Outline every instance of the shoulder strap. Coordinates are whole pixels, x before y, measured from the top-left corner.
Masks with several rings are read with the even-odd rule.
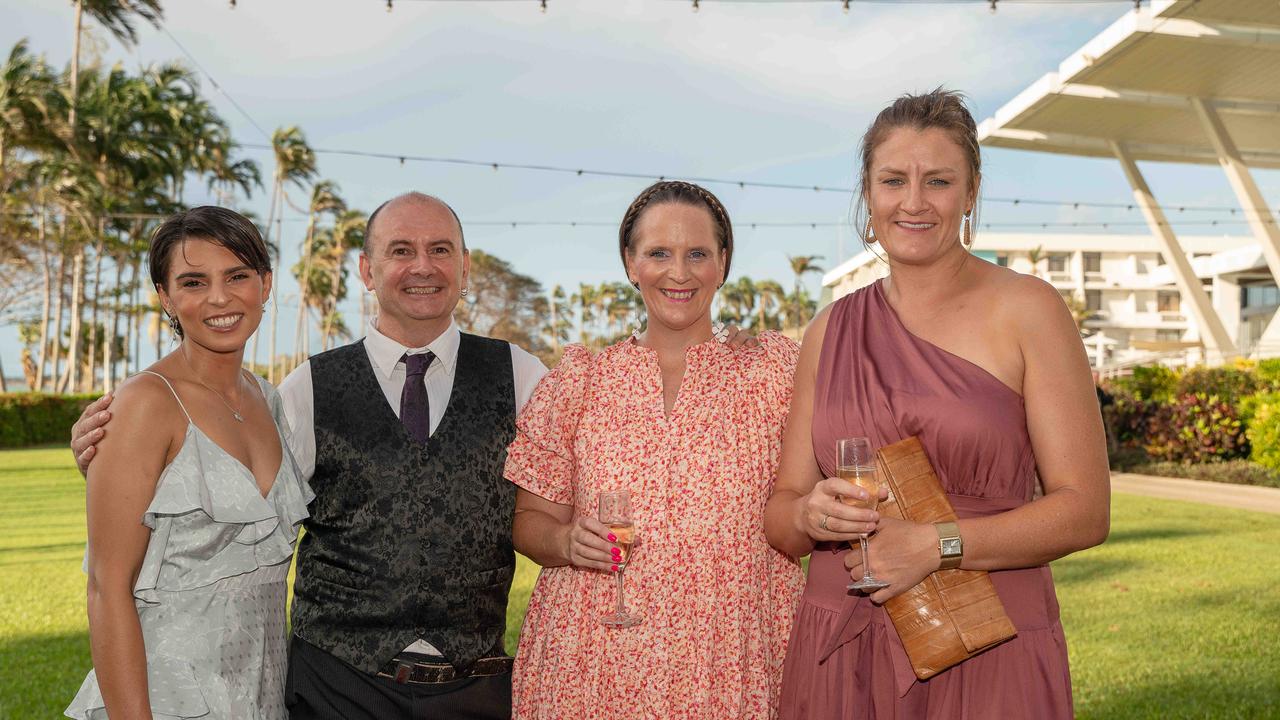
[[[142,370],[141,372],[153,375],[160,378],[166,385],[169,388],[175,399],[186,416],[189,423],[193,422],[189,414],[181,400],[168,379],[164,376],[155,372],[147,370]]]

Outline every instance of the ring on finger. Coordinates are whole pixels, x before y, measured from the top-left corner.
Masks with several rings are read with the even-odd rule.
[[[823,531],[828,531],[827,523],[831,515],[824,515],[822,519],[819,524],[820,529],[825,530]]]

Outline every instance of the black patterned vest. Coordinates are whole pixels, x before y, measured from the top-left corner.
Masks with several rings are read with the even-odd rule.
[[[514,570],[514,554],[510,534],[516,488],[502,477],[507,446],[514,436],[515,399],[510,348],[506,342],[462,334],[448,408],[427,444],[416,443],[407,433],[380,388],[362,341],[310,358],[313,383],[316,463],[311,483],[316,495],[298,552],[292,630],[308,642],[371,674],[419,637],[428,640],[458,668],[466,668],[479,658],[502,650],[507,597]]]

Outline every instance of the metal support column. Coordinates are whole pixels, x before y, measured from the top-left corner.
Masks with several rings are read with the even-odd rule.
[[[1259,245],[1273,277],[1280,283],[1280,227],[1253,179],[1236,146],[1227,131],[1216,110],[1199,97],[1190,99],[1208,136],[1218,155],[1220,163],[1242,207],[1250,228]],[[1280,312],[1267,324],[1259,342],[1280,346]]]
[[[1120,143],[1109,139],[1108,144],[1121,165],[1132,188],[1135,199],[1153,233],[1160,243],[1165,260],[1170,267],[1176,284],[1184,300],[1189,304],[1210,360],[1219,362],[1237,354],[1236,347],[1224,327],[1201,283],[1144,178],[1132,157]]]

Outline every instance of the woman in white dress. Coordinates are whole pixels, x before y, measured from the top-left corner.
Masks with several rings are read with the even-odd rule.
[[[201,206],[167,219],[151,237],[150,272],[162,305],[181,341],[175,350],[120,386],[112,403],[113,423],[101,440],[88,471],[87,499],[88,547],[85,559],[91,647],[94,666],[65,714],[74,718],[225,718],[273,720],[286,718],[283,684],[286,664],[286,578],[296,534],[313,494],[299,478],[287,449],[281,404],[272,386],[242,369],[245,345],[260,323],[272,280],[266,247],[254,224],[231,210]]]

